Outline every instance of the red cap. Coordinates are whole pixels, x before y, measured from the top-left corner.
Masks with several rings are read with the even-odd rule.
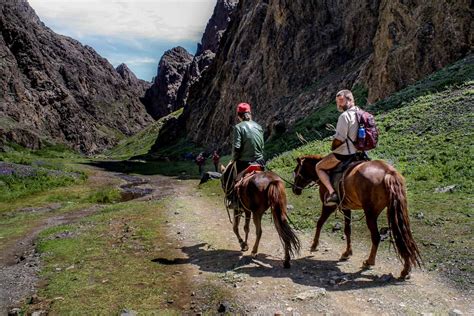
[[[249,104],[247,103],[240,103],[239,105],[238,103],[237,109],[237,113],[244,113],[251,112],[251,108]]]

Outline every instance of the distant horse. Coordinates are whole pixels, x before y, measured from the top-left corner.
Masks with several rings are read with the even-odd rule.
[[[285,251],[284,264],[284,268],[290,268],[290,256],[300,251],[300,241],[288,223],[287,214],[287,202],[285,189],[283,182],[279,176],[272,172],[266,171],[260,171],[255,173],[243,182],[238,191],[238,196],[241,208],[234,211],[233,230],[238,239],[242,251],[248,251],[248,242],[249,224],[252,216],[256,229],[256,239],[251,254],[254,258],[257,254],[258,248],[262,233],[261,220],[263,215],[268,208],[271,208],[274,224]],[[220,166],[223,174],[221,178],[222,187],[225,193],[231,175],[233,171],[233,164],[229,164],[227,168]],[[243,212],[245,215],[245,223],[244,227],[245,237],[244,241],[239,234],[239,223]]]
[[[372,246],[368,259],[362,264],[366,267],[374,265],[378,246],[381,239],[377,225],[377,219],[382,210],[387,207],[388,224],[394,239],[398,257],[403,259],[404,267],[400,274],[401,279],[409,278],[409,274],[412,266],[421,266],[421,257],[417,246],[413,238],[410,228],[404,179],[393,167],[380,160],[366,161],[349,168],[343,176],[341,196],[341,205],[345,219],[345,225],[344,232],[346,237],[347,245],[345,252],[341,255],[341,260],[346,260],[352,255],[351,240],[351,209],[363,209],[366,218],[366,222],[371,234]],[[294,182],[293,191],[296,195],[300,195],[303,188],[312,182],[319,182],[315,166],[323,158],[319,155],[297,157],[297,165],[294,171]],[[316,251],[319,241],[321,229],[330,214],[336,210],[337,206],[325,206],[323,202],[322,213],[317,223],[317,227],[311,251]],[[324,202],[327,190],[323,185],[319,185],[320,200]]]

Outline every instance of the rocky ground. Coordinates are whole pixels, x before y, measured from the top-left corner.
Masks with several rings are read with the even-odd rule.
[[[396,280],[402,266],[386,243],[381,244],[377,264],[372,270],[362,270],[360,266],[368,251],[369,245],[357,240],[354,241],[354,256],[348,261],[338,261],[345,242],[340,237],[342,233],[323,233],[320,249],[316,254],[308,252],[313,232],[298,232],[304,248],[299,256],[293,259],[291,269],[282,269],[282,248],[275,230],[268,217],[265,222],[258,255],[255,259],[240,251],[220,196],[198,187],[196,180],[182,180],[156,176],[131,177],[103,171],[102,178],[122,179],[122,187],[129,188],[135,183],[135,188],[147,194],[137,200],[167,198],[169,207],[165,214],[167,219],[159,248],[148,255],[153,262],[168,266],[169,277],[166,281],[174,284],[172,293],[168,293],[168,304],[182,313],[219,312],[231,312],[247,314],[285,314],[290,315],[327,313],[332,314],[397,315],[401,314],[420,315],[441,314],[464,315],[473,314],[472,292],[462,292],[451,287],[437,273],[415,270],[410,280],[403,282]],[[98,206],[65,215],[50,217],[23,238],[14,243],[0,254],[0,313],[6,313],[5,308],[23,297],[31,296],[38,284],[38,272],[41,266],[41,257],[33,251],[36,235],[45,228],[71,222],[98,211]],[[220,304],[209,306],[210,296],[221,296]],[[48,212],[54,204],[34,211]],[[254,230],[251,224],[250,246],[253,242]],[[134,314],[127,310],[123,314]]]

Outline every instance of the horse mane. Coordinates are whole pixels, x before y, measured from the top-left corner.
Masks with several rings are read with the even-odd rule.
[[[300,157],[299,158],[300,161],[307,160],[318,162],[318,161],[322,160],[323,156],[322,156],[318,154],[314,155],[307,155]]]

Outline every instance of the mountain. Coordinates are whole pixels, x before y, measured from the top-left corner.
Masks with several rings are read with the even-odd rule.
[[[213,63],[198,82],[191,87],[181,126],[182,134],[197,144],[210,148],[230,149],[230,134],[235,121],[235,105],[240,102],[248,102],[253,105],[254,118],[264,126],[267,138],[278,133],[288,133],[297,122],[333,101],[336,91],[345,88],[361,90],[369,102],[380,100],[423,77],[467,55],[473,48],[473,4],[468,1],[432,1],[410,0],[405,1],[372,0],[350,1],[346,0],[294,1],[241,0],[234,13]]]
[[[181,47],[176,47],[166,52],[160,60],[157,72],[153,85],[148,89],[145,96],[142,101],[148,112],[153,118],[158,119],[167,115],[185,106],[187,101],[190,86],[199,80],[204,72],[212,62],[219,47],[219,44],[230,21],[232,13],[237,6],[238,0],[217,0],[213,13],[207,25],[201,41],[198,45],[195,57]]]
[[[43,24],[26,0],[0,0],[0,143],[17,143],[26,147],[36,149],[49,143],[61,143],[84,153],[100,152],[113,146],[121,139],[137,132],[153,121],[139,100],[148,84],[138,80],[132,72],[124,65],[119,66],[117,70],[105,59],[95,52],[93,48],[86,46],[71,38],[57,34]]]

